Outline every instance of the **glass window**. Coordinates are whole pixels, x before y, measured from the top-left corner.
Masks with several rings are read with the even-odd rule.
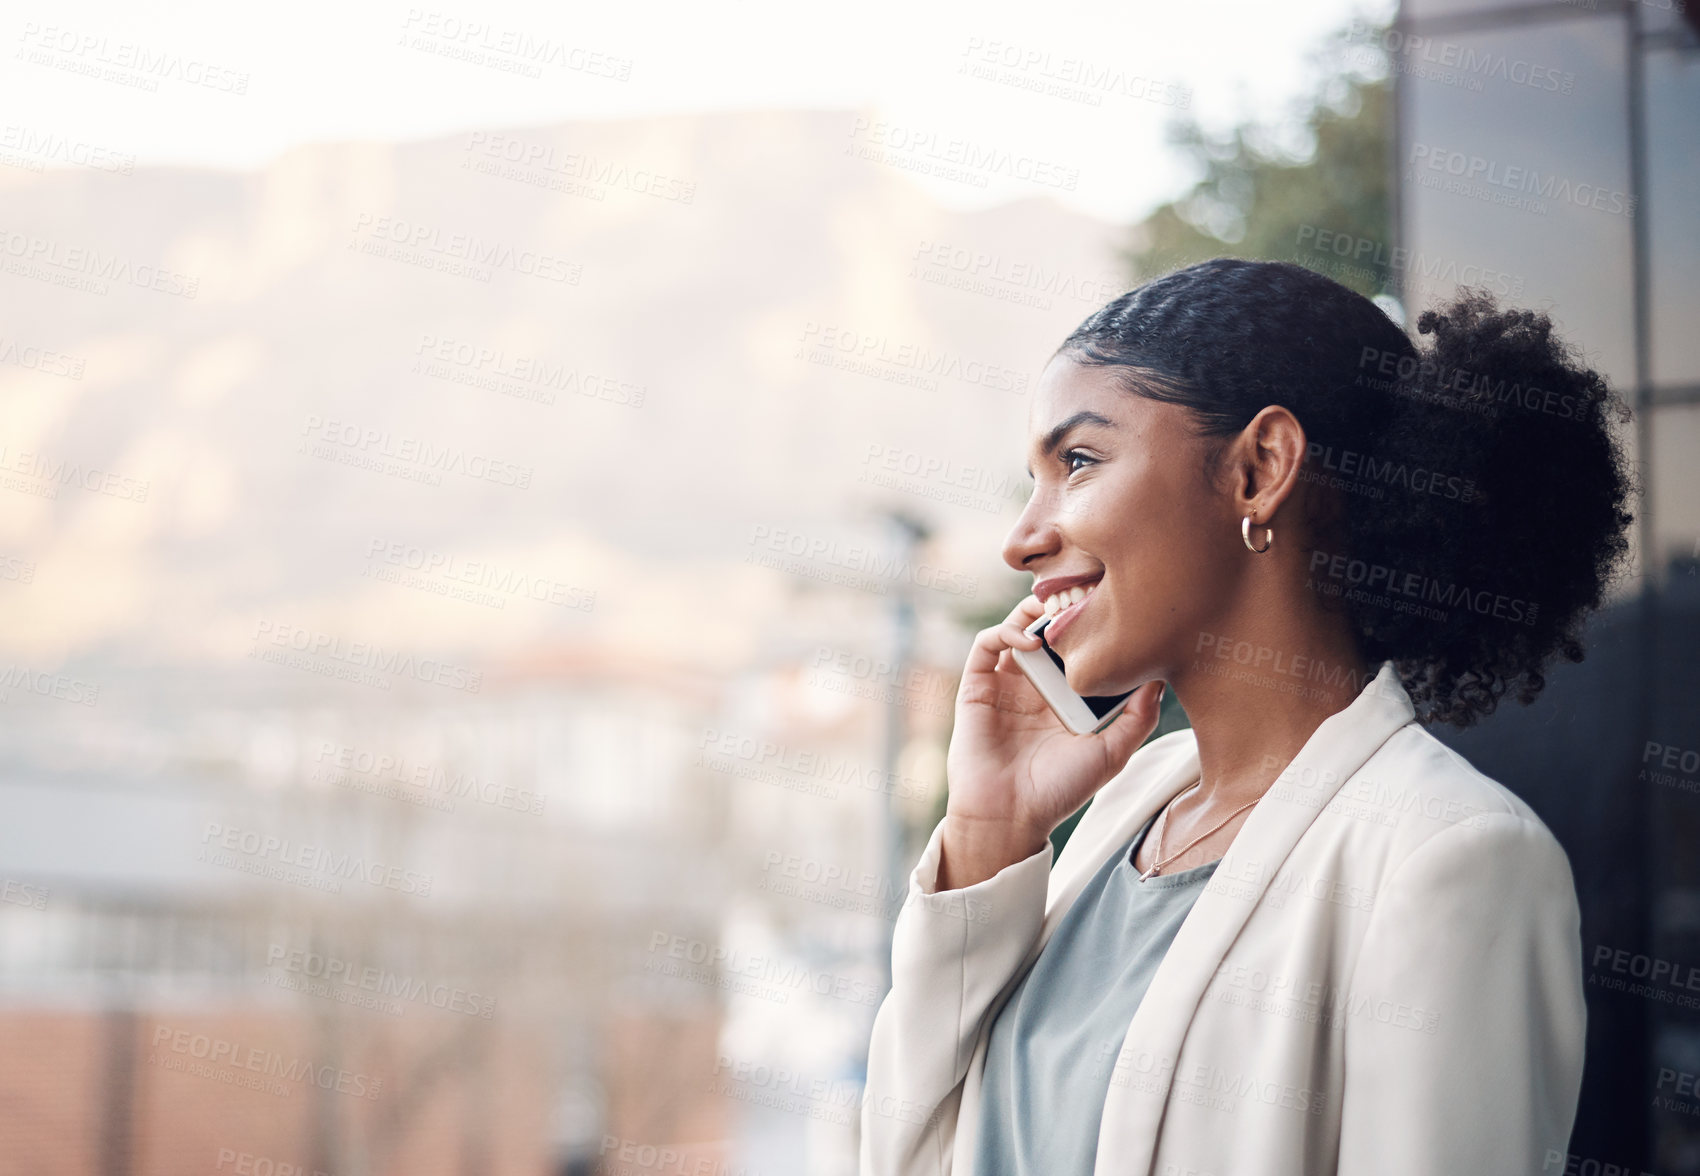
[[[1410,317],[1465,284],[1485,287],[1505,304],[1543,308],[1598,369],[1626,393],[1634,385],[1633,307],[1625,292],[1633,289],[1633,203],[1629,191],[1624,29],[1619,19],[1583,18],[1448,35],[1442,68],[1425,73],[1406,66],[1397,77],[1400,112],[1399,164],[1403,261],[1394,259]]]
[[[1673,560],[1700,560],[1700,465],[1694,458],[1700,451],[1700,404],[1654,406],[1651,424],[1652,477],[1649,491],[1653,506],[1654,547],[1658,554],[1657,566],[1662,570]]]
[[[1652,246],[1649,259],[1649,305],[1650,381],[1655,387],[1700,384],[1700,298],[1700,53],[1662,50],[1648,53],[1645,59],[1645,90],[1647,138],[1647,213]]]
[[[1440,16],[1448,16],[1501,10],[1516,7],[1547,7],[1552,0],[1406,0],[1401,6],[1401,14],[1404,18],[1419,20]],[[1600,6],[1600,0],[1568,0],[1564,6],[1583,11],[1597,11]]]
[[[1687,39],[1692,43],[1693,34],[1690,26],[1684,21],[1682,13],[1685,0],[1640,0],[1639,17],[1643,32],[1664,33],[1681,30],[1688,31]]]

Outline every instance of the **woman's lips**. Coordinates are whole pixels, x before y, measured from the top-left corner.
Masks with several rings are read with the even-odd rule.
[[[1098,593],[1094,590],[1079,601],[1059,611],[1047,625],[1044,631],[1044,636],[1048,644],[1055,648],[1055,640],[1093,598]]]

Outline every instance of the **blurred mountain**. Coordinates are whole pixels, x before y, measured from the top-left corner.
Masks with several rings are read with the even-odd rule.
[[[142,167],[131,172],[0,166],[0,404],[0,558],[30,572],[0,581],[6,656],[40,671],[68,663],[201,664],[246,656],[257,633],[385,643],[486,663],[588,640],[707,666],[760,655],[777,615],[856,628],[907,575],[866,567],[888,542],[873,508],[898,504],[934,526],[920,593],[930,607],[972,607],[1016,582],[997,551],[1018,510],[1030,389],[1054,346],[1089,312],[1125,288],[1114,269],[1119,228],[1064,210],[1045,194],[977,213],[946,209],[911,177],[947,166],[943,149],[883,143],[872,114],[832,111],[735,113],[478,131],[409,144],[342,143],[294,149],[257,174]],[[996,160],[951,164],[947,179],[969,185]]]

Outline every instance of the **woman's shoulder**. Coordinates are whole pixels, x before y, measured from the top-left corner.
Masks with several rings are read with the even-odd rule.
[[[1403,812],[1418,810],[1431,819],[1461,821],[1494,814],[1532,821],[1545,827],[1533,809],[1505,785],[1487,775],[1416,722],[1408,722],[1395,731],[1341,788],[1338,796],[1369,801]]]
[[[1415,721],[1400,726],[1321,807],[1331,817],[1309,842],[1316,848],[1340,835],[1350,844],[1349,856],[1360,867],[1383,876],[1425,845],[1442,852],[1447,845],[1488,844],[1491,851],[1526,860],[1542,859],[1541,870],[1568,868],[1568,858],[1554,835],[1531,806],[1500,782],[1485,774]],[[1161,804],[1154,792],[1178,789],[1196,777],[1197,743],[1192,729],[1180,729],[1147,741],[1093,798],[1064,851],[1099,859],[1113,848],[1109,842],[1126,831],[1136,810]]]
[[[1443,852],[1447,845],[1476,855],[1486,843],[1493,853],[1522,859],[1533,867],[1539,858],[1546,867],[1568,873],[1568,858],[1554,834],[1530,805],[1502,783],[1483,772],[1420,725],[1411,721],[1400,728],[1342,785],[1325,809],[1379,826],[1384,836],[1368,840],[1382,842],[1386,870],[1425,850]]]
[[[1408,722],[1399,728],[1343,783],[1336,797],[1371,801],[1399,812],[1419,811],[1426,816],[1447,820],[1466,820],[1481,814],[1497,814],[1533,821],[1545,828],[1538,815],[1521,797],[1479,769],[1416,722]],[[1196,734],[1188,727],[1146,741],[1095,797],[1093,805],[1107,809],[1133,803],[1145,792],[1166,786],[1185,765],[1197,762]]]

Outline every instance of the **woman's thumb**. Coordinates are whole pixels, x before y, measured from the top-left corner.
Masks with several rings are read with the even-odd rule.
[[[1106,753],[1117,763],[1124,762],[1137,749],[1156,727],[1160,714],[1162,697],[1166,687],[1165,682],[1147,683],[1099,735],[1104,739]]]

